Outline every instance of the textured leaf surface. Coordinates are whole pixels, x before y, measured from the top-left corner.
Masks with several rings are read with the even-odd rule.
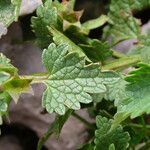
[[[112,121],[113,120],[108,120],[107,118],[99,116],[97,116],[96,119],[97,131],[96,129],[95,136],[95,141],[94,141],[96,146],[95,149],[97,150],[101,150],[101,149],[105,150],[109,150],[113,148],[111,147],[115,147],[115,150],[125,150],[127,148],[128,144],[128,142],[130,138],[128,133],[123,131],[123,128],[120,126],[119,126],[116,128],[112,130],[109,129],[111,129]]]
[[[72,41],[62,33],[55,29],[56,28],[51,28],[51,26],[49,29],[53,36],[53,39],[54,41],[57,45],[65,43],[69,45],[70,47],[69,51],[72,52],[76,52],[80,55],[79,56],[83,57],[81,56],[85,56],[85,53],[84,55],[83,50]]]
[[[7,28],[13,21],[17,20],[19,13],[20,8],[21,0],[1,0],[0,3],[0,22],[2,22]]]
[[[106,36],[111,35],[112,41],[112,43],[116,43],[123,40],[133,38],[137,38],[140,34],[140,22],[132,16],[132,9],[138,9],[143,8],[141,7],[146,5],[144,4],[143,6],[143,1],[141,0],[135,0],[131,1],[125,0],[112,0],[111,3],[110,7],[110,11],[108,15],[109,16],[111,21],[109,22],[110,24],[110,26],[106,28],[105,27],[105,32]],[[135,4],[136,2],[136,6]]]
[[[17,21],[19,14],[20,7],[21,3],[21,0],[1,0],[0,3],[0,39],[2,35],[7,33],[7,28],[13,21]]]
[[[17,70],[17,68],[16,68],[11,64],[9,59],[1,53],[0,54],[0,72],[5,72],[11,74],[16,74]]]
[[[58,27],[58,23],[57,18],[58,20],[57,13],[57,9],[54,7],[52,7],[52,3],[51,1],[47,1],[44,5],[39,6],[36,13],[37,13],[37,17],[32,17],[31,23],[32,22],[33,31],[34,31],[37,38],[37,42],[40,47],[41,45],[41,48],[45,48],[49,46],[48,45],[52,42],[52,37],[49,33],[49,31],[47,27],[49,26],[53,26],[57,28]]]
[[[43,53],[43,62],[45,66],[49,72],[50,76],[49,74],[48,80],[45,81],[47,88],[43,96],[43,106],[46,107],[47,111],[50,113],[54,112],[54,111],[61,115],[65,113],[65,106],[72,109],[76,110],[80,109],[80,102],[83,103],[90,103],[92,100],[91,96],[87,93],[102,93],[106,91],[106,89],[105,84],[118,80],[118,75],[112,73],[106,72],[104,73],[100,72],[99,65],[97,64],[91,64],[87,66],[85,64],[85,59],[82,57],[78,57],[80,56],[76,53],[69,53],[68,55],[69,48],[66,44],[62,44],[56,47],[56,45],[55,44],[51,44],[46,51],[46,48]]]
[[[135,70],[130,73],[129,76],[126,77],[126,79],[129,83],[126,85],[125,90],[126,98],[125,98],[119,103],[118,104],[118,108],[116,116],[115,114],[114,126],[118,124],[125,119],[130,116],[132,118],[138,117],[139,116],[144,113],[150,114],[150,65],[144,64],[140,64],[138,69]],[[124,88],[123,86],[122,90]]]

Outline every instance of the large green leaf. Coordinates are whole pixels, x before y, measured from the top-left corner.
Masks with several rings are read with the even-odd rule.
[[[51,44],[48,48],[44,50],[43,55],[43,62],[49,73],[49,76],[45,83],[47,86],[47,88],[43,96],[43,107],[47,107],[46,108],[49,113],[55,112],[54,111],[61,115],[65,113],[65,106],[66,106],[71,109],[77,110],[80,109],[80,102],[83,103],[89,103],[93,100],[89,94],[90,93],[102,93],[106,92],[106,89],[105,84],[118,80],[118,75],[115,74],[111,72],[101,72],[98,64],[91,64],[86,66],[85,63],[85,58],[81,57],[76,53],[70,53],[68,54],[69,49],[68,45],[64,44],[62,44],[56,47],[56,45],[55,44]]]
[[[114,126],[118,125],[119,123],[128,117],[134,118],[139,116],[144,113],[150,114],[150,65],[146,64],[139,64],[139,68],[131,72],[126,78],[126,79],[128,82],[128,83],[125,88],[125,90],[123,86],[122,88],[125,92],[126,97],[119,102],[117,107],[118,107],[117,113],[116,113],[114,122]]]
[[[96,119],[97,131],[96,129],[95,136],[95,141],[94,141],[96,146],[95,147],[96,150],[109,150],[114,149],[113,146],[114,148],[115,146],[115,150],[126,150],[127,146],[128,148],[128,143],[130,138],[128,133],[123,131],[123,128],[120,126],[119,126],[116,128],[112,130],[111,131],[112,120],[108,120],[107,118],[99,116],[97,116]]]

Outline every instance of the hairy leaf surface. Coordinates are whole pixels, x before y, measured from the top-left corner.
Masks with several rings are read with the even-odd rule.
[[[49,74],[48,80],[45,81],[47,88],[43,96],[43,106],[46,107],[47,111],[50,113],[54,112],[54,111],[61,115],[65,113],[65,106],[72,109],[76,110],[80,109],[80,102],[83,103],[89,103],[93,100],[89,94],[90,93],[104,93],[106,90],[105,84],[118,80],[118,75],[114,74],[111,72],[106,72],[102,73],[99,68],[99,64],[91,64],[86,66],[85,63],[85,58],[81,57],[76,53],[68,53],[69,49],[68,45],[64,44],[62,44],[56,47],[56,45],[55,44],[51,44],[46,51],[46,48],[43,53],[43,62],[45,66],[49,72],[50,76]]]
[[[128,117],[134,118],[139,116],[144,113],[150,114],[150,65],[146,64],[139,64],[139,68],[131,72],[126,78],[126,79],[128,82],[128,83],[125,88],[126,97],[119,103],[118,104],[118,108],[116,116],[115,114],[114,126],[116,125]]]
[[[109,23],[111,24],[105,28],[105,35],[103,36],[107,36],[110,35],[112,39],[112,43],[114,44],[120,41],[133,38],[138,38],[141,32],[140,29],[140,24],[139,20],[135,19],[132,15],[132,10],[136,9],[140,9],[148,5],[146,5],[148,2],[150,6],[150,2],[141,0],[135,0],[131,1],[125,0],[112,0],[110,6],[110,11],[108,15],[110,19]]]
[[[112,120],[108,120],[107,118],[99,116],[97,116],[96,119],[97,131],[96,129],[95,136],[95,146],[96,144],[95,149],[98,150],[102,150],[100,149],[107,150],[112,149],[112,147],[115,147],[115,150],[126,150],[126,149],[128,146],[128,142],[130,138],[128,132],[124,132],[122,126],[118,126],[118,127],[112,130],[111,131]]]

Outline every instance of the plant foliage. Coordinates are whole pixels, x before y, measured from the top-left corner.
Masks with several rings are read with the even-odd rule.
[[[36,16],[32,16],[31,25],[36,37],[36,43],[43,50],[41,58],[46,69],[46,73],[42,73],[30,75],[19,75],[17,68],[13,66],[8,58],[0,53],[0,123],[2,123],[2,116],[8,116],[8,109],[12,98],[17,102],[21,93],[32,93],[31,85],[37,83],[42,83],[46,85],[46,89],[43,94],[42,101],[42,107],[46,109],[47,113],[51,113],[55,112],[57,116],[53,124],[49,128],[47,133],[40,139],[37,150],[41,150],[44,143],[50,137],[52,133],[60,134],[62,127],[71,115],[73,115],[87,125],[94,134],[90,136],[89,141],[79,148],[83,150],[117,150],[134,149],[139,144],[146,147],[150,140],[148,120],[144,117],[150,113],[150,37],[148,32],[144,36],[141,32],[141,24],[140,20],[134,17],[134,12],[142,10],[146,7],[150,7],[150,0],[111,0],[108,13],[101,15],[97,18],[85,22],[81,22],[83,11],[74,11],[75,0],[60,2],[56,0],[46,0],[42,5],[37,8],[36,12]],[[17,21],[19,14],[21,0],[4,0],[0,2],[0,22],[6,29],[13,21]],[[136,39],[134,46],[127,54],[121,53],[114,49],[116,44],[129,39]],[[89,115],[95,118],[95,125],[91,124],[76,114],[75,110],[83,109],[87,107]],[[90,32],[99,27],[104,30],[100,39],[94,39],[90,37]],[[138,134],[138,128],[145,130],[144,135],[149,138],[140,138],[136,144],[132,141]],[[140,118],[142,118],[142,123],[137,121]]]

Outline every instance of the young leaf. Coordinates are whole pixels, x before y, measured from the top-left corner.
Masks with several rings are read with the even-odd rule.
[[[52,7],[52,2],[48,0],[45,4],[38,7],[37,12],[37,17],[32,17],[31,23],[32,22],[33,31],[34,31],[37,38],[37,42],[38,44],[41,48],[45,48],[49,46],[48,45],[52,42],[52,37],[49,33],[49,31],[47,27],[49,26],[53,26],[57,28],[58,28],[58,24],[57,9],[54,7]]]
[[[7,27],[14,21],[16,21],[19,15],[20,6],[21,2],[21,0],[1,0],[0,3],[0,22],[2,23]]]
[[[97,116],[96,119],[97,131],[96,129],[95,136],[95,142],[94,140],[96,147],[95,145],[95,150],[102,150],[100,149],[106,150],[110,150],[114,149],[115,146],[115,150],[126,150],[127,146],[128,148],[128,143],[130,139],[130,137],[128,133],[129,132],[124,132],[122,126],[118,126],[118,127],[112,130],[111,131],[112,120],[108,120],[107,118],[99,116]]]
[[[139,68],[131,72],[126,78],[126,79],[129,83],[126,86],[125,90],[126,94],[126,98],[122,99],[119,104],[118,102],[118,108],[113,125],[115,126],[128,117],[134,118],[139,116],[144,113],[150,114],[150,65],[146,64],[139,64]]]
[[[30,88],[30,84],[32,80],[33,79],[28,79],[20,78],[18,74],[18,69],[16,68],[11,64],[9,59],[2,54],[0,54],[0,90],[9,93],[11,97],[15,100],[16,103],[19,98],[19,95],[22,93],[33,93],[32,90],[31,86]]]
[[[69,50],[69,49],[68,45],[64,44],[62,44],[56,47],[56,45],[52,43],[48,48],[43,51],[43,62],[45,66],[49,73],[49,76],[45,83],[47,86],[47,88],[43,96],[43,107],[45,107],[49,113],[56,112],[59,114],[63,115],[65,112],[65,106],[66,106],[71,109],[77,110],[80,109],[80,102],[83,103],[89,103],[93,100],[89,94],[90,93],[104,93],[106,90],[105,84],[116,81],[118,79],[118,75],[114,74],[111,72],[101,72],[98,64],[91,64],[86,66],[85,63],[85,58],[81,57],[76,53],[71,53],[67,54]]]
[[[13,21],[17,21],[19,14],[20,7],[21,3],[21,0],[1,0],[0,3],[0,38],[1,36],[1,35],[6,34],[7,30],[7,28]]]
[[[18,77],[17,78],[13,78],[10,80],[9,80],[2,85],[3,90],[10,94],[10,95],[14,100],[17,104],[19,97],[21,93],[28,93],[32,94],[33,92],[31,87],[30,84],[32,80],[33,79],[22,79]]]
[[[0,72],[5,72],[5,75],[7,73],[12,75],[16,75],[17,71],[18,71],[17,68],[16,68],[11,64],[9,59],[1,53],[0,54]]]
[[[7,92],[0,92],[0,126],[2,123],[2,116],[7,114],[8,106],[10,102],[11,98]]]

